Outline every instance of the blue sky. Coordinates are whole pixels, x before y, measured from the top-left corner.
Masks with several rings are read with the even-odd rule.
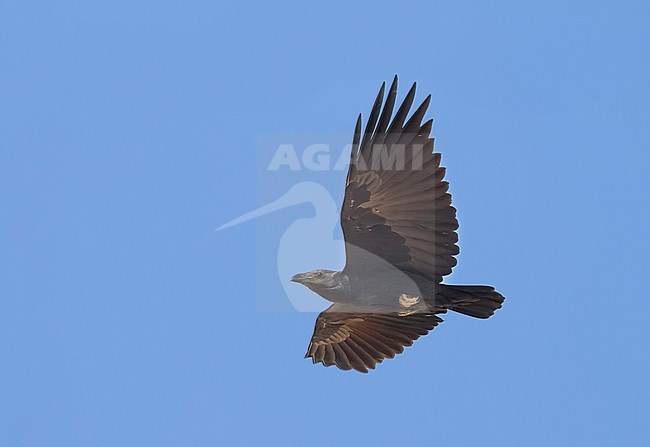
[[[645,2],[371,2],[81,2],[1,1],[0,10],[0,445],[47,446],[379,445],[489,445],[502,446],[647,445],[650,391],[647,316],[650,311],[648,168],[650,164],[649,7]],[[271,195],[256,167],[264,156],[259,138],[270,135],[350,134],[358,112],[368,113],[378,87],[399,73],[402,96],[410,82],[418,81],[418,99],[431,92],[436,148],[442,152],[461,226],[459,263],[448,282],[495,285],[507,298],[504,308],[487,322],[454,315],[403,354],[366,375],[315,366],[303,359],[316,314],[259,308],[260,301],[287,302],[270,255],[289,224],[313,212],[302,204],[217,233],[214,228],[256,207]],[[302,173],[305,179],[324,184],[336,198],[343,188],[344,172]]]

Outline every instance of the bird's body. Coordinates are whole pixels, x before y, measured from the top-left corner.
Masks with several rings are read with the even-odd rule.
[[[334,303],[378,313],[405,313],[416,310],[435,313],[444,313],[449,309],[467,313],[472,310],[468,306],[476,301],[470,299],[466,301],[454,299],[454,290],[465,289],[484,289],[488,292],[494,290],[488,286],[450,286],[445,284],[435,283],[424,277],[411,273],[407,274],[395,269],[379,269],[361,274],[319,269],[308,273],[295,275],[291,281],[302,283],[327,300]],[[496,296],[497,300],[494,304],[501,304]],[[315,275],[309,278],[308,274]],[[485,318],[487,316],[475,316]]]
[[[362,136],[360,115],[356,126],[340,221],[346,245],[346,266],[341,272],[320,269],[293,276],[292,281],[303,284],[334,304],[319,315],[306,356],[325,365],[366,372],[387,358],[391,358],[443,321],[438,315],[451,310],[478,318],[489,318],[505,299],[490,286],[458,286],[442,284],[442,280],[456,264],[458,221],[444,177],[445,169],[440,166],[440,154],[433,152],[433,140],[430,136],[432,120],[422,123],[431,96],[406,120],[415,92],[415,83],[391,120],[397,89],[396,76],[382,109],[384,89],[382,85]]]
[[[321,282],[313,285],[308,284],[307,278],[296,275],[293,280],[304,284],[324,298],[334,303],[345,304],[354,304],[368,308],[399,310],[399,297],[404,294],[412,296],[419,296],[420,291],[413,279],[396,269],[388,268],[374,270],[371,275],[366,272],[362,274],[341,272],[335,272],[324,270],[316,270],[317,274],[321,272],[325,275],[331,275],[331,281],[325,284]],[[375,278],[381,278],[380,282]]]

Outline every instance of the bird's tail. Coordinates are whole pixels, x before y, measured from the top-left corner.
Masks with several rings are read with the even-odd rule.
[[[436,293],[436,305],[463,314],[482,319],[489,318],[497,309],[501,308],[505,298],[491,286],[465,286],[449,285],[439,284]]]

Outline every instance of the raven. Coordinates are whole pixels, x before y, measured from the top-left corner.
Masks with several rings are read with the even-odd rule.
[[[397,92],[397,76],[395,76],[384,104],[385,82],[381,86],[362,136],[360,114],[355,127],[350,162],[340,220],[346,247],[346,263],[342,272],[320,269],[295,275],[290,280],[304,285],[333,304],[319,315],[305,357],[328,366],[334,365],[343,370],[355,370],[366,373],[387,358],[392,358],[443,321],[438,315],[450,310],[478,318],[489,318],[502,304],[505,298],[491,286],[462,286],[442,284],[443,277],[450,274],[456,263],[455,255],[459,254],[456,209],[452,206],[440,153],[433,153],[432,120],[422,122],[430,102],[430,94],[407,120],[417,88],[415,82],[392,119]]]

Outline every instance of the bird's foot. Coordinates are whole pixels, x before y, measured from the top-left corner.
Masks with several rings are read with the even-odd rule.
[[[402,294],[398,299],[399,303],[404,310],[399,311],[398,314],[400,316],[406,316],[417,313],[420,309],[418,308],[421,306],[417,306],[420,302],[420,296],[410,296],[406,294]]]
[[[419,303],[421,297],[417,296],[410,296],[406,294],[402,294],[401,296],[400,294],[399,301],[400,305],[406,308],[409,308]]]

